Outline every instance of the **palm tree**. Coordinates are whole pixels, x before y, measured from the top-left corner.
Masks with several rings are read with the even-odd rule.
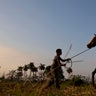
[[[38,71],[38,68],[34,66],[33,71],[35,75]]]
[[[41,64],[41,62],[39,68],[41,71],[41,77],[44,81],[44,76],[45,64]]]
[[[49,77],[51,74],[50,70],[51,72],[51,65],[47,65],[49,66],[46,66],[44,73],[45,77]]]
[[[45,73],[49,73],[51,68],[51,65],[47,65],[49,66],[46,66],[45,71]]]
[[[18,66],[17,72],[18,71],[22,71],[23,67],[22,66]]]
[[[33,79],[34,81],[37,77],[37,74],[36,74],[38,71],[37,67],[34,66],[32,70],[31,70],[33,73]]]
[[[17,80],[21,80],[20,79],[23,75],[23,74],[22,70],[23,72],[23,67],[21,66],[19,66],[17,70],[17,76],[16,74]]]
[[[32,74],[32,71],[34,76],[34,64],[35,63],[31,62],[28,64],[28,68],[30,69],[30,76],[29,74],[30,80],[32,76],[31,72]]]
[[[39,68],[41,71],[45,70],[45,64],[41,64],[41,62]]]
[[[23,69],[24,71],[24,78],[27,79],[27,72],[29,68],[28,69],[28,65],[24,65]]]

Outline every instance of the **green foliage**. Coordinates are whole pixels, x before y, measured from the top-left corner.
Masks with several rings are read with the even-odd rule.
[[[48,96],[56,96],[51,92],[46,95]]]
[[[17,89],[14,94],[17,96],[21,96],[22,94],[21,89]]]

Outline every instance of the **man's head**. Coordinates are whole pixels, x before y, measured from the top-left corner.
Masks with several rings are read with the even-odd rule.
[[[56,49],[56,54],[58,55],[62,55],[62,49]]]

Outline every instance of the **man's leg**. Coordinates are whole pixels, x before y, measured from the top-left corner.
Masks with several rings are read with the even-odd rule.
[[[56,88],[60,89],[59,80],[59,78],[56,78]]]

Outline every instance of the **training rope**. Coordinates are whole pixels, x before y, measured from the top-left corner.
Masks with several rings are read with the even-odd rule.
[[[87,51],[91,49],[87,49],[71,57],[71,59]]]

